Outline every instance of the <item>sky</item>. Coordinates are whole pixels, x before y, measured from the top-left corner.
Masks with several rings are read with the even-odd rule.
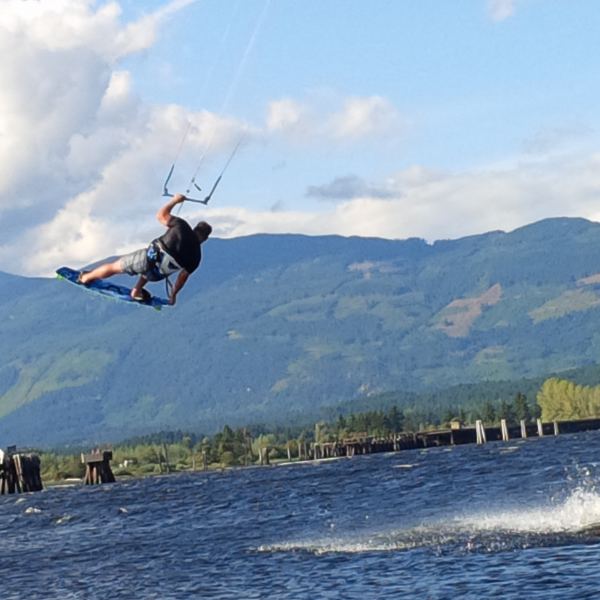
[[[187,193],[192,177],[203,190],[188,193],[203,198],[227,164],[221,183],[207,206],[185,202],[179,215],[191,221],[208,220],[219,238],[264,233],[332,234],[390,238],[450,239],[499,229],[507,231],[544,218],[570,215],[600,221],[600,14],[596,0],[185,0],[0,0],[0,247],[0,271],[31,276],[49,276],[62,264],[76,267],[142,247],[162,232],[155,218],[169,169],[175,164],[168,191]]]

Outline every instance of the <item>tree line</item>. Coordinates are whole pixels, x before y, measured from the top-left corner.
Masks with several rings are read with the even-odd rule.
[[[307,426],[274,426],[258,425],[235,428],[226,425],[217,434],[205,435],[197,432],[165,431],[128,439],[113,446],[113,469],[116,475],[144,476],[168,472],[253,465],[258,463],[261,449],[268,448],[269,460],[285,460],[290,456],[297,457],[300,451],[311,443],[342,440],[358,435],[383,437],[396,433],[425,430],[449,425],[450,421],[459,420],[467,426],[480,419],[490,426],[505,418],[510,422],[517,422],[521,419],[528,421],[540,415],[537,405],[530,403],[524,394],[518,392],[512,402],[486,400],[479,409],[457,407],[449,409],[439,416],[430,410],[418,410],[413,407],[401,408],[394,406],[384,409],[345,414]],[[41,452],[43,481],[53,481],[82,477],[85,469],[79,455],[62,451]]]
[[[593,386],[578,384],[572,381],[553,377],[545,381],[537,395],[537,402],[540,407],[542,420],[567,420],[587,418],[600,415],[600,385]]]
[[[584,385],[552,376],[543,383],[532,402],[526,394],[518,391],[510,401],[503,398],[485,400],[475,407],[469,402],[463,406],[446,407],[437,412],[431,408],[420,409],[414,406],[395,406],[346,414],[340,411],[337,415],[310,425],[268,426],[264,424],[235,428],[225,425],[222,430],[212,435],[181,431],[164,431],[128,439],[113,447],[113,466],[116,475],[144,476],[168,472],[253,465],[258,463],[262,449],[268,448],[270,460],[285,460],[291,455],[296,458],[300,450],[314,442],[340,441],[361,435],[383,437],[398,433],[420,431],[449,426],[451,421],[459,421],[468,427],[481,420],[488,426],[498,425],[501,419],[506,419],[509,425],[540,418],[544,421],[577,419],[600,416],[600,385]],[[42,476],[45,482],[83,477],[84,468],[79,455],[64,451],[40,452],[42,460]]]

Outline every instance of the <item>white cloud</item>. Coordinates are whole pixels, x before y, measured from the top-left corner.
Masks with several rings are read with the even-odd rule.
[[[119,67],[118,58],[129,52],[145,48],[154,41],[158,26],[170,14],[191,3],[187,0],[172,1],[132,24],[121,24],[119,4],[109,3],[96,8],[92,0],[54,0],[50,2],[6,1],[0,12],[0,53],[12,59],[0,62],[0,219],[0,269],[27,274],[51,273],[60,263],[80,263],[136,246],[151,224],[140,222],[139,213],[154,216],[155,206],[148,212],[148,198],[154,198],[187,130],[186,147],[190,155],[181,159],[181,172],[193,171],[192,163],[202,151],[217,152],[247,129],[241,123],[202,111],[194,113],[177,106],[147,106],[133,94],[130,74]],[[179,184],[177,172],[173,182]]]
[[[305,117],[305,110],[300,103],[289,98],[272,102],[269,107],[268,112],[266,125],[268,130],[276,132],[279,131],[292,130],[298,127]]]
[[[115,61],[128,53],[148,47],[155,38],[158,26],[169,15],[190,3],[190,0],[174,0],[136,22],[125,25],[120,24],[120,8],[116,2],[107,3],[94,10],[95,3],[90,0],[54,0],[50,2],[24,2],[20,0],[5,0],[0,11],[0,55],[11,59],[0,61],[0,161],[4,175],[0,180],[0,213],[33,203],[22,190],[37,194],[35,202],[60,205],[63,197],[84,189],[89,170],[80,173],[72,168],[78,162],[71,157],[72,151],[82,148],[82,141],[87,139],[86,150],[94,152],[94,138],[102,139],[101,147],[106,147],[111,120],[120,119],[122,124],[136,117],[136,102],[132,97],[127,73],[115,71]],[[41,181],[45,184],[37,189],[35,183]],[[115,146],[119,147],[121,140],[115,139]]]
[[[488,13],[491,19],[498,22],[503,21],[511,17],[515,14],[516,6],[516,0],[488,0],[487,9],[488,9]]]
[[[156,40],[159,27],[169,16],[199,0],[171,0],[156,10],[145,15],[137,21],[123,25],[120,20],[122,10],[117,2],[107,2],[101,5],[95,10],[96,0],[54,0],[50,1],[4,0],[0,14],[0,28],[4,33],[18,37],[30,47],[52,51],[86,48],[90,51],[112,61],[132,53],[151,47]]]
[[[390,191],[395,187],[395,196],[384,198],[366,196],[327,206],[321,211],[303,211],[253,212],[240,207],[228,209],[210,209],[207,216],[220,235],[234,237],[258,232],[355,235],[391,238],[422,237],[429,240],[454,238],[498,229],[509,230],[543,218],[562,216],[581,216],[600,221],[597,198],[600,193],[600,155],[593,155],[585,159],[551,159],[528,163],[518,162],[511,166],[463,173],[430,172],[420,167],[413,167],[397,174],[391,182],[385,181],[385,189]]]
[[[161,188],[167,169],[190,122],[186,145],[194,158],[204,149],[214,134],[213,150],[239,137],[241,126],[236,122],[219,118],[206,112],[189,114],[177,106],[145,108],[138,115],[138,122],[103,127],[91,133],[88,137],[78,136],[71,139],[71,151],[65,164],[80,176],[89,175],[84,190],[68,199],[62,198],[61,205],[50,218],[26,231],[13,243],[0,246],[2,261],[0,269],[14,270],[3,265],[20,265],[19,271],[25,274],[48,274],[62,264],[82,265],[106,256],[127,252],[146,243],[156,235],[157,225],[154,219],[157,191]],[[182,189],[181,173],[190,174],[196,165],[187,158],[179,160],[173,180],[174,189]]]
[[[288,98],[273,101],[269,106],[266,122],[267,131],[285,136],[296,141],[314,142],[315,138],[347,142],[357,141],[371,137],[379,138],[398,135],[403,130],[403,122],[397,110],[387,99],[379,96],[357,97],[343,99],[335,108],[326,109],[317,102],[301,102]]]
[[[358,139],[375,135],[379,137],[383,134],[398,131],[400,124],[400,119],[396,110],[388,100],[378,96],[363,98],[353,98],[346,100],[342,110],[332,116],[328,125],[335,137],[345,139],[353,138]]]
[[[132,24],[123,24],[118,3],[97,4],[91,0],[53,0],[49,2],[4,1],[0,13],[0,54],[11,57],[0,64],[0,270],[32,275],[49,274],[61,264],[79,265],[136,248],[156,235],[156,201],[169,165],[180,154],[171,189],[184,189],[181,175],[193,172],[200,155],[228,152],[244,130],[253,138],[283,138],[323,147],[328,143],[352,145],[367,139],[396,138],[403,133],[403,119],[387,99],[377,96],[336,99],[325,107],[318,99],[301,102],[287,97],[270,104],[263,131],[205,110],[191,111],[177,105],[155,106],[146,104],[133,93],[132,77],[118,61],[125,54],[149,47],[156,38],[160,22],[191,1],[172,1]],[[255,211],[242,207],[211,206],[198,211],[186,206],[186,218],[205,218],[213,223],[217,236],[235,236],[260,232],[359,235],[399,238],[419,235],[428,239],[449,238],[501,228],[510,229],[547,216],[576,215],[600,220],[597,204],[600,187],[600,155],[577,158],[540,153],[526,155],[527,161],[461,173],[439,172],[417,164],[378,182],[341,173],[332,175],[329,183],[312,186],[313,191],[336,199],[336,204],[320,204],[312,211],[286,211],[287,198],[280,198],[273,210]],[[181,152],[181,141],[186,133],[185,152]],[[264,202],[274,207],[272,197]]]

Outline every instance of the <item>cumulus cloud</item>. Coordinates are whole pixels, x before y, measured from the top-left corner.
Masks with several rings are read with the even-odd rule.
[[[181,155],[171,184],[172,189],[183,189],[181,175],[192,173],[200,156],[207,155],[207,161],[229,152],[244,131],[250,139],[342,144],[348,147],[366,140],[403,137],[404,119],[387,99],[377,96],[336,99],[325,108],[318,102],[283,98],[270,104],[263,127],[252,127],[233,118],[175,105],[149,105],[135,95],[131,74],[124,68],[120,58],[153,45],[162,21],[189,4],[191,0],[172,0],[133,23],[124,23],[117,2],[98,3],[91,0],[53,0],[47,3],[4,0],[0,14],[0,53],[11,58],[0,63],[0,270],[32,275],[49,274],[60,264],[83,265],[105,256],[128,252],[155,236],[156,195],[174,158]],[[544,151],[548,146],[574,149],[557,140],[588,135],[556,129],[534,138],[522,161],[465,172],[442,172],[418,165],[393,173],[379,181],[369,181],[350,173],[307,187],[309,197],[336,202],[316,204],[315,210],[289,210],[290,198],[266,198],[267,209],[257,211],[241,206],[186,207],[185,217],[210,219],[218,236],[236,236],[260,232],[357,235],[397,238],[420,236],[430,240],[461,236],[499,228],[510,229],[547,216],[574,215],[600,220],[596,202],[600,189],[600,154],[579,158]],[[185,136],[186,152],[181,153],[181,143]]]
[[[352,197],[319,211],[254,212],[243,208],[210,209],[210,220],[224,236],[239,236],[258,232],[356,235],[390,238],[423,237],[429,241],[459,237],[499,229],[510,230],[545,217],[570,216],[583,216],[593,220],[600,220],[597,198],[600,192],[600,155],[592,155],[584,159],[548,159],[540,161],[517,162],[513,165],[463,173],[432,172],[420,167],[412,167],[396,174],[384,187],[391,193],[385,198],[370,196]]]
[[[398,111],[389,100],[379,96],[357,97],[343,99],[338,105],[328,110],[320,106],[318,102],[302,102],[288,98],[281,99],[270,103],[266,120],[267,132],[280,134],[297,141],[313,141],[317,139],[324,139],[342,141],[357,141],[371,137],[383,138],[396,136],[403,131],[404,123]]]
[[[389,101],[378,96],[363,98],[353,98],[346,100],[342,110],[332,116],[328,126],[335,137],[342,138],[363,138],[374,135],[380,136],[385,133],[398,131],[400,124],[400,118],[397,111]]]
[[[279,131],[288,131],[298,129],[306,117],[306,109],[298,102],[288,98],[278,100],[271,103],[269,107],[266,122],[268,130],[276,132]]]
[[[170,188],[185,189],[180,175],[193,173],[199,160],[230,151],[244,131],[250,139],[282,136],[287,139],[356,141],[390,132],[399,122],[398,114],[388,101],[378,96],[340,100],[324,114],[320,104],[283,98],[271,104],[263,128],[253,128],[238,120],[204,110],[192,111],[176,105],[149,105],[136,96],[131,74],[123,67],[123,57],[152,47],[165,20],[197,0],[164,0],[162,4],[133,22],[125,22],[118,1],[54,0],[47,2],[4,0],[0,14],[0,53],[11,58],[0,62],[0,162],[3,176],[0,180],[0,270],[36,275],[49,274],[61,263],[77,265],[136,247],[154,235],[154,200],[173,158],[180,156]],[[271,213],[285,219],[284,198]],[[242,226],[233,217],[223,226],[226,232]],[[361,193],[377,198],[376,189],[363,184]],[[333,193],[331,186],[311,193],[325,195]]]
[[[147,48],[155,41],[160,24],[175,12],[190,4],[192,0],[173,0],[132,23],[122,23],[119,5],[113,1],[99,6],[89,0],[54,0],[50,2],[5,1],[0,12],[0,53],[11,58],[0,62],[0,160],[2,171],[0,182],[0,270],[30,274],[49,274],[61,263],[79,264],[137,246],[145,233],[151,231],[150,219],[140,221],[139,215],[153,215],[155,206],[148,212],[148,198],[154,198],[185,135],[190,157],[219,152],[247,128],[240,122],[204,111],[190,111],[174,105],[150,107],[134,95],[130,73],[119,67],[122,56]],[[188,158],[181,159],[181,172],[190,173],[194,167]]]
[[[0,213],[37,204],[55,208],[63,203],[65,195],[70,196],[89,185],[92,170],[101,177],[101,156],[118,152],[123,143],[124,131],[118,132],[114,129],[144,119],[131,93],[128,73],[117,71],[115,61],[131,52],[143,49],[153,42],[159,25],[166,17],[191,2],[176,0],[126,26],[120,23],[120,7],[113,1],[94,10],[95,3],[88,0],[54,0],[50,2],[24,2],[20,0],[5,0],[0,13],[0,53],[11,58],[0,62],[0,158],[4,175],[0,181]],[[97,157],[96,166],[92,166],[93,156],[87,157],[88,169],[76,169],[83,150]]]
[[[498,22],[506,20],[514,15],[516,8],[516,0],[488,0],[487,7],[489,16],[493,20]]]
[[[120,254],[135,249],[156,235],[156,224],[154,220],[156,190],[160,188],[166,175],[165,168],[177,151],[177,146],[187,131],[186,145],[193,150],[192,156],[204,151],[212,135],[217,131],[214,149],[239,136],[241,126],[233,121],[219,118],[207,112],[188,113],[180,107],[174,106],[141,109],[138,105],[136,112],[136,120],[120,125],[112,124],[94,131],[87,136],[76,135],[71,141],[72,153],[67,157],[66,166],[82,177],[86,172],[89,176],[81,191],[59,202],[60,207],[52,215],[24,232],[13,242],[0,247],[0,254],[5,264],[20,265],[20,271],[26,274],[50,273],[60,264],[81,265],[107,255]],[[189,177],[195,165],[185,158],[179,161],[177,169]],[[180,172],[174,174],[175,185],[181,184]]]

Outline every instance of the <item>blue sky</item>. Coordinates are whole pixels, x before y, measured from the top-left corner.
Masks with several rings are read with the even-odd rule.
[[[217,235],[227,237],[261,232],[449,238],[497,229],[511,229],[542,218],[563,215],[600,219],[598,129],[600,14],[595,0],[373,0],[167,0],[106,2],[87,0],[5,0],[0,18],[0,46],[11,58],[0,66],[0,227],[0,270],[45,275],[64,262],[75,266],[142,245],[158,233],[153,216],[161,202],[160,191],[172,160],[178,158],[170,189],[183,191],[196,168],[201,186],[209,189],[238,139],[244,140],[208,209],[186,204],[181,216],[211,220]]]
[[[322,2],[301,2],[287,0],[228,2],[212,0],[191,5],[170,22],[150,54],[131,58],[131,67],[141,75],[135,86],[145,98],[219,110],[257,19],[266,6],[267,13],[231,101],[230,112],[241,118],[259,122],[269,101],[281,97],[304,98],[314,94],[367,97],[375,94],[388,99],[408,122],[399,153],[405,164],[435,162],[439,167],[458,168],[520,152],[527,140],[559,125],[571,129],[596,120],[599,83],[592,66],[600,47],[598,37],[600,14],[595,3],[542,0],[513,1],[514,14],[500,21],[491,19],[490,4],[482,0],[442,2],[438,0],[401,1],[329,0]],[[362,155],[360,164],[385,163],[384,170],[398,168],[397,159],[384,150],[375,157]],[[158,81],[152,76],[168,64],[174,78]],[[212,48],[221,52],[207,88],[203,75],[216,63]],[[225,48],[218,45],[227,26],[233,27]]]

